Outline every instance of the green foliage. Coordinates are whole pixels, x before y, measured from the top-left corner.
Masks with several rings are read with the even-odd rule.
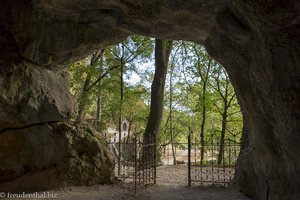
[[[222,126],[222,117],[221,113],[224,111],[224,107],[221,95],[215,89],[219,85],[222,95],[229,80],[228,89],[229,94],[234,94],[234,90],[224,69],[220,64],[213,60],[210,57],[202,46],[191,42],[176,41],[171,55],[170,64],[173,70],[173,92],[172,96],[173,100],[172,106],[173,110],[172,114],[173,118],[173,131],[175,138],[173,143],[187,142],[188,126],[193,132],[193,136],[200,145],[200,127],[202,119],[203,104],[205,104],[206,112],[206,121],[204,129],[204,137],[206,142],[211,142],[213,138],[215,142],[220,141],[220,134]],[[231,104],[228,109],[227,126],[225,138],[232,140],[239,141],[241,136],[242,124],[242,117],[236,97],[234,96]],[[166,92],[165,103],[165,109],[159,142],[161,146],[170,143],[170,132],[168,128],[169,118],[168,101],[170,93]],[[203,84],[207,72],[208,83],[204,94]],[[169,91],[170,86],[167,81],[166,87],[166,91]],[[203,93],[205,96],[205,100],[203,103]],[[210,69],[207,68],[210,64]]]
[[[120,67],[122,64],[125,76],[129,76],[133,72],[138,71],[137,69],[139,64],[147,61],[147,59],[151,58],[153,51],[153,39],[137,36],[129,38],[121,43],[116,45],[111,46],[105,49],[102,57],[93,64],[91,64],[92,55],[82,60],[69,65],[69,74],[71,85],[71,93],[75,98],[77,105],[82,101],[82,96],[84,84],[89,75],[92,83],[96,81],[104,72],[109,72],[99,83],[94,85],[88,92],[87,97],[85,100],[86,108],[85,113],[88,113],[95,118],[97,111],[97,100],[100,94],[102,98],[101,124],[103,125],[116,124],[120,115],[129,120],[133,123],[136,122],[145,121],[148,107],[145,105],[143,96],[146,91],[143,87],[143,85],[131,86],[130,83],[124,83],[124,102],[120,102]],[[115,70],[110,70],[111,68],[117,66]]]
[[[239,141],[241,136],[242,124],[242,117],[237,99],[234,95],[234,88],[230,83],[229,78],[223,67],[209,56],[203,46],[190,42],[174,41],[169,63],[170,65],[165,89],[164,112],[161,129],[158,140],[159,144],[158,150],[162,150],[165,145],[170,143],[171,138],[169,125],[170,91],[170,83],[172,83],[171,105],[172,111],[172,131],[175,143],[186,142],[189,129],[193,131],[193,136],[199,143],[200,139],[200,134],[201,122],[203,118],[203,108],[206,107],[206,122],[204,128],[204,135],[205,141],[220,140],[220,134],[222,127],[222,113],[224,113],[224,96],[227,90],[228,95],[227,103],[233,95],[228,111],[226,121],[227,123],[225,139]],[[138,36],[134,36],[116,45],[113,45],[105,49],[102,59],[100,59],[93,65],[91,65],[91,56],[80,61],[75,62],[69,66],[69,74],[71,86],[71,93],[78,103],[82,93],[82,89],[87,76],[91,75],[91,82],[96,81],[101,74],[108,71],[111,67],[123,65],[125,78],[124,87],[124,99],[122,103],[120,100],[120,67],[111,71],[97,84],[88,92],[87,105],[86,113],[88,113],[96,118],[97,108],[97,98],[101,95],[102,101],[101,124],[105,127],[113,124],[117,124],[119,116],[128,120],[140,131],[144,131],[146,124],[149,111],[150,97],[150,88],[154,72],[153,54],[154,48],[154,42],[152,38]],[[136,81],[130,80],[135,75],[141,78]],[[204,89],[204,83],[207,78],[207,85]],[[170,81],[170,75],[172,71],[172,81]],[[203,95],[205,95],[205,101],[203,101]],[[184,145],[180,148],[186,148]]]

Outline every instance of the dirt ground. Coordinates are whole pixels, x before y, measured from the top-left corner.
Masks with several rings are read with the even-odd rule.
[[[57,195],[57,199],[62,200],[136,200],[206,200],[250,200],[245,195],[232,188],[202,188],[195,186],[187,187],[187,171],[185,166],[162,166],[157,168],[157,185],[151,186],[138,191],[136,196],[134,193],[134,188],[132,183],[128,183],[126,184],[121,182],[117,184],[107,185],[86,186],[74,187],[66,187],[59,190],[49,191]]]

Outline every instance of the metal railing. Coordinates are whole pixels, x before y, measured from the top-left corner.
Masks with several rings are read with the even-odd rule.
[[[234,178],[236,162],[239,154],[240,148],[240,144],[235,137],[231,138],[232,139],[225,138],[224,143],[220,146],[220,139],[215,137],[213,135],[206,139],[203,146],[201,146],[200,142],[194,138],[192,142],[191,136],[188,136],[188,142],[176,142],[165,145],[162,149],[160,153],[160,159],[162,165],[177,165],[179,164],[187,166],[188,176],[188,185],[195,184],[202,186],[219,186],[226,187],[231,184],[232,179]],[[220,149],[224,149],[221,152]]]
[[[219,186],[226,187],[230,185],[234,177],[235,171],[235,167],[238,157],[240,150],[240,143],[233,139],[234,140],[225,139],[222,145],[219,140],[217,140],[212,137],[209,141],[205,141],[203,146],[191,141],[191,137],[188,136],[189,155],[188,166],[189,175],[188,179],[188,183],[189,187],[192,183],[202,186]]]
[[[106,136],[108,145],[114,157],[114,163],[115,167],[114,176],[124,181],[133,182],[135,189],[135,194],[138,188],[150,184],[156,184],[156,139],[149,140],[145,140],[141,137],[137,136],[137,133],[130,136],[124,134],[122,137],[116,134],[112,137]]]

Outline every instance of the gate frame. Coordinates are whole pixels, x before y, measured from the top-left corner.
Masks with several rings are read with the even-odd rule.
[[[211,174],[212,174],[212,180],[210,181],[203,181],[202,178],[202,169],[206,166],[201,165],[201,162],[197,167],[197,155],[196,142],[194,143],[195,149],[195,163],[197,168],[198,166],[201,170],[200,175],[201,173],[201,180],[193,180],[191,176],[192,176],[192,172],[191,153],[192,148],[191,135],[193,133],[189,128],[188,139],[188,186],[190,187],[192,184],[192,182],[200,182],[200,183],[202,187],[204,183],[207,183],[209,188],[211,185],[212,187],[216,186],[216,184],[220,185],[223,187],[227,187],[231,182],[234,177],[235,172],[233,172],[233,177],[229,177],[229,181],[227,181],[225,177],[226,176],[224,173],[223,177],[223,181],[216,182],[214,179],[214,163],[210,168],[213,170]],[[224,171],[225,173],[225,169],[228,168],[232,169],[235,171],[237,159],[238,159],[238,154],[240,153],[241,143],[237,142],[234,135],[234,140],[226,140],[230,142],[224,144],[224,148],[229,147],[229,167],[226,167],[225,163],[225,159],[224,154],[225,156],[225,151],[224,149],[223,155],[223,159],[221,167]],[[214,142],[212,138],[212,143],[208,144],[212,147],[212,151],[215,151],[214,147],[220,144]],[[234,162],[231,162],[231,147],[235,148],[234,149],[234,153],[233,155],[235,158]],[[234,163],[234,167],[230,166],[231,163]],[[218,173],[218,181],[220,176]]]
[[[142,137],[138,137],[136,129],[135,130],[133,136],[121,139],[120,135],[118,136],[120,141],[116,142],[117,135],[109,138],[106,137],[108,145],[111,145],[114,156],[114,165],[115,167],[114,176],[124,181],[132,179],[134,186],[134,193],[137,194],[138,188],[140,188],[150,184],[156,184],[157,152],[157,141],[156,136],[148,139],[146,145]],[[126,159],[123,155],[124,149],[124,144],[129,144],[133,145],[133,149],[134,159],[130,158]],[[118,155],[116,155],[116,150],[118,150]],[[143,152],[146,156],[143,157]]]
[[[135,190],[135,194],[137,194],[137,188],[142,187],[153,184],[154,186],[156,183],[156,176],[157,160],[156,162],[157,156],[157,149],[156,136],[155,136],[152,143],[148,143],[144,144],[145,140],[144,139],[142,143],[137,136],[135,139],[135,174],[133,178],[134,178]],[[147,151],[150,151],[150,157],[144,157],[148,155]],[[141,173],[142,175],[143,178],[141,178]]]

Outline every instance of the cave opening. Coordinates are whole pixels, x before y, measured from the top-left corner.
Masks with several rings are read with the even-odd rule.
[[[93,1],[89,0],[83,1],[15,1],[3,0],[0,4],[0,49],[1,53],[0,66],[0,189],[5,192],[24,188],[37,187],[44,189],[70,185],[92,185],[109,181],[113,167],[108,149],[104,148],[105,144],[87,125],[76,128],[66,123],[74,114],[74,103],[69,91],[68,75],[66,69],[68,64],[85,57],[93,51],[119,42],[128,36],[137,34],[158,38],[191,41],[204,44],[210,56],[224,66],[235,90],[242,111],[243,119],[242,149],[237,165],[237,172],[235,178],[235,188],[256,199],[287,199],[300,200],[299,134],[300,126],[299,122],[300,74],[298,65],[300,56],[299,1],[295,0],[281,2],[274,0],[263,2],[258,0],[244,1],[235,0],[227,1],[220,0],[200,1],[158,1],[154,0],[144,1],[131,0]]]
[[[157,135],[157,152],[151,152],[157,155],[157,162],[153,165],[158,165],[156,183],[162,183],[172,185],[187,185],[191,183],[206,186],[224,186],[232,185],[236,162],[239,154],[242,134],[242,116],[234,89],[224,68],[217,62],[210,57],[203,46],[193,42],[183,41],[172,41],[172,46],[169,55],[165,77],[164,95],[161,109],[163,110],[161,122],[162,126]],[[90,123],[101,135],[105,135],[114,158],[115,168],[115,176],[121,180],[128,182],[135,181],[136,177],[133,172],[140,161],[135,160],[135,148],[134,137],[139,137],[138,141],[144,141],[146,125],[149,121],[149,115],[151,104],[151,91],[156,72],[155,68],[157,57],[155,46],[157,42],[152,38],[137,36],[131,36],[120,43],[95,51],[86,58],[69,65],[68,72],[71,84],[71,92],[79,110],[73,121],[77,123]],[[188,135],[192,138],[193,142],[188,140]]]

